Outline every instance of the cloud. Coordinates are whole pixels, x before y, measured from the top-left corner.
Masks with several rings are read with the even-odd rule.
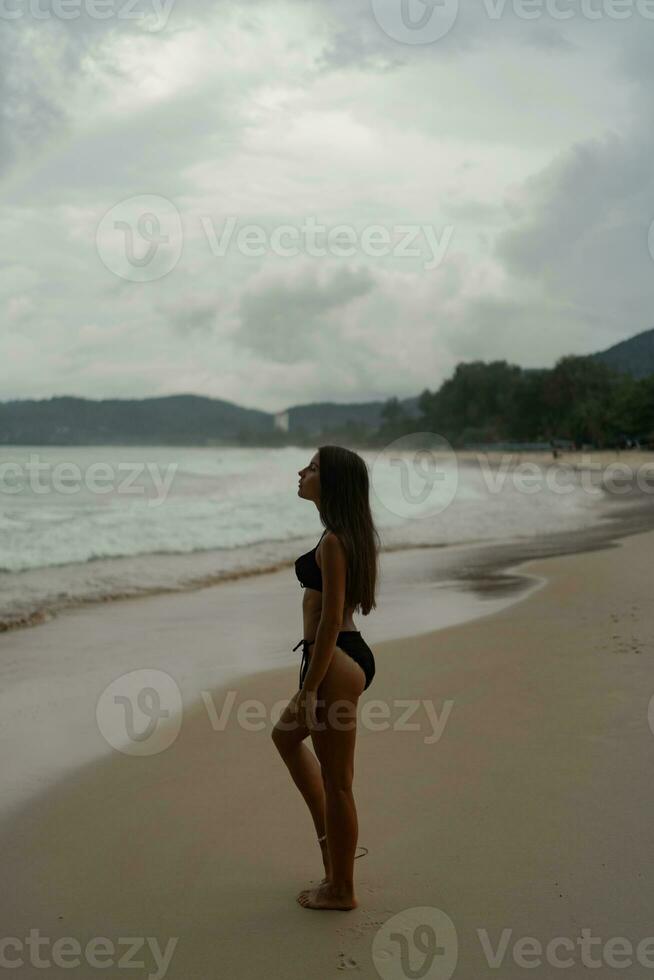
[[[339,318],[345,309],[354,301],[369,294],[374,289],[374,279],[366,267],[351,269],[347,267],[320,269],[307,265],[299,268],[289,269],[287,273],[267,272],[257,279],[243,296],[240,305],[241,325],[235,339],[261,356],[282,363],[292,364],[315,357],[318,351],[326,346],[335,351],[343,339]]]
[[[652,217],[652,64],[642,20],[559,21],[546,14],[534,21],[517,17],[512,4],[462,4],[453,30],[436,44],[401,45],[382,30],[368,0],[254,0],[250,3],[190,1],[173,7],[167,28],[154,34],[138,21],[3,21],[0,48],[0,376],[5,395],[139,395],[192,390],[247,403],[271,410],[301,400],[378,398],[437,387],[460,359],[506,359],[530,366],[551,364],[564,353],[597,350],[650,326],[653,280],[647,233]],[[229,217],[270,231],[285,223],[297,229],[308,219],[356,228],[431,225],[439,239],[448,225],[453,238],[441,266],[426,271],[418,259],[357,254],[349,260],[251,257],[232,245],[225,255],[214,254],[200,219],[210,217],[219,231]],[[98,221],[115,203],[137,194],[161,195],[173,203],[181,215],[185,238],[180,262],[164,279],[140,284],[117,279],[100,261],[94,240]]]
[[[0,35],[0,176],[8,171],[22,156],[51,139],[66,126],[66,113],[52,88],[52,82],[56,82],[64,57],[64,43],[57,48],[55,34],[46,30],[40,38],[35,30],[21,29],[3,20]]]
[[[639,127],[622,135],[612,133],[573,146],[523,185],[510,204],[515,217],[513,226],[499,235],[496,255],[518,283],[527,281],[539,288],[542,298],[553,297],[568,304],[578,336],[584,338],[589,351],[645,329],[654,296],[654,261],[648,245],[648,230],[654,218],[654,179],[650,163],[654,146],[651,127]]]
[[[219,313],[223,306],[220,297],[205,297],[188,294],[170,301],[155,304],[155,308],[169,323],[172,329],[181,337],[186,337],[193,335],[211,336],[214,332]]]

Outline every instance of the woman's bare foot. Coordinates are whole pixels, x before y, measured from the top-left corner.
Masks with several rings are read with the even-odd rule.
[[[319,882],[319,887],[327,884],[331,879],[331,866],[326,837],[323,839],[318,838],[321,848],[323,857],[323,861],[325,869],[325,877]],[[312,889],[303,889],[297,897],[298,899]],[[360,857],[365,855],[356,855]],[[362,849],[367,853],[365,848]]]
[[[321,910],[351,910],[357,907],[358,903],[352,891],[345,892],[337,891],[330,881],[313,889],[308,889],[301,892],[297,900],[303,907]]]

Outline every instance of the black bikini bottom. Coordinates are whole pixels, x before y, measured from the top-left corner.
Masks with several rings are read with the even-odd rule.
[[[368,688],[375,674],[375,660],[372,652],[359,631],[340,631],[336,639],[336,645],[360,665],[364,671],[366,678],[364,690]],[[293,648],[294,652],[302,644],[303,650],[299,678],[299,687],[301,688],[308,669],[308,654],[309,646],[316,641],[302,640]]]

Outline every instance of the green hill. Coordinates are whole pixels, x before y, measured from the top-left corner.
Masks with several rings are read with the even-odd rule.
[[[603,351],[590,355],[595,360],[603,363],[617,371],[627,374],[636,379],[641,379],[654,373],[654,329],[650,329],[618,343]]]

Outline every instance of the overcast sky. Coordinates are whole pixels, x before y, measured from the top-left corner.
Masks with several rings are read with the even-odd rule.
[[[523,366],[552,366],[561,355],[596,351],[654,325],[654,249],[653,0],[481,0],[428,0],[250,0],[238,4],[201,0],[95,0],[0,0],[0,279],[2,400],[68,394],[132,398],[192,391],[271,411],[314,400],[359,401],[436,389],[461,360],[503,358]]]

